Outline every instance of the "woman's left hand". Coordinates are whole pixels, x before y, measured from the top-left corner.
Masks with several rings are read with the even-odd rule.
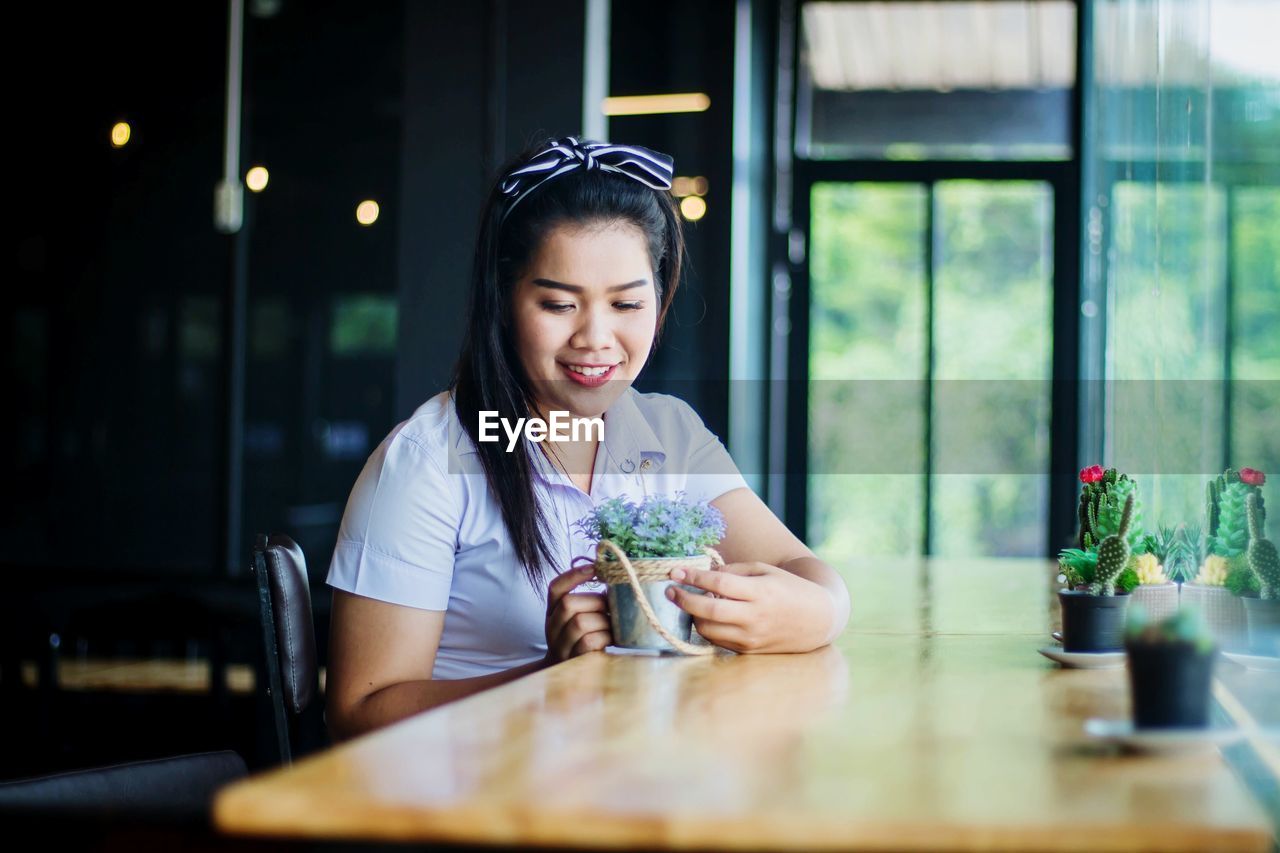
[[[714,571],[676,569],[671,574],[671,579],[714,593],[718,597],[696,594],[673,586],[668,589],[668,597],[692,616],[699,634],[710,642],[736,652],[769,653],[809,651],[826,643],[831,633],[837,610],[833,595],[822,586],[776,566],[761,562],[729,563]]]

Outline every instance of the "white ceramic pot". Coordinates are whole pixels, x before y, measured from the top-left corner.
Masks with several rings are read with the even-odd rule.
[[[1249,647],[1243,602],[1223,587],[1202,585],[1192,582],[1182,584],[1180,601],[1182,607],[1197,608],[1220,647],[1227,651],[1245,651]]]
[[[1162,584],[1149,585],[1145,584],[1137,586],[1131,594],[1131,605],[1140,605],[1154,621],[1160,621],[1175,614],[1179,607],[1179,588],[1177,584],[1170,582]]]

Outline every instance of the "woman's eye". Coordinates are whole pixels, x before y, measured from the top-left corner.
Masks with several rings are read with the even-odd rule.
[[[644,303],[640,301],[634,301],[632,302],[621,302],[615,303],[615,308],[626,311],[634,311],[643,308]]]
[[[544,309],[552,313],[560,314],[565,313],[573,308],[572,303],[565,303],[545,302],[541,304]]]

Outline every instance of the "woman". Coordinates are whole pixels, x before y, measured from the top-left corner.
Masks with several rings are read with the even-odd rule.
[[[671,396],[638,394],[631,387],[650,354],[680,279],[684,243],[671,193],[672,160],[644,148],[585,142],[567,136],[525,153],[506,167],[486,202],[475,258],[469,320],[453,384],[394,429],[369,459],[347,503],[328,579],[334,590],[326,719],[336,737],[349,737],[611,644],[606,596],[579,588],[592,578],[591,566],[566,571],[575,556],[594,553],[573,524],[603,498],[683,491],[720,508],[729,531],[718,548],[728,564],[718,572],[673,573],[673,577],[718,597],[676,592],[673,600],[691,614],[702,637],[738,652],[803,652],[828,644],[848,621],[848,592],[837,574],[795,537],[747,487],[720,443],[688,405]],[[482,431],[482,421],[552,420],[551,412],[603,420],[604,430],[580,430],[572,441],[538,442]]]

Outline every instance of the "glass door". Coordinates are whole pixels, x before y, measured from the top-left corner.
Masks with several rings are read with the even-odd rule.
[[[1041,556],[1047,536],[1053,330],[1054,190],[1048,182],[1029,180],[943,180],[928,182],[826,182],[813,184],[810,196],[807,512],[809,542],[835,562],[867,555],[974,556]]]

